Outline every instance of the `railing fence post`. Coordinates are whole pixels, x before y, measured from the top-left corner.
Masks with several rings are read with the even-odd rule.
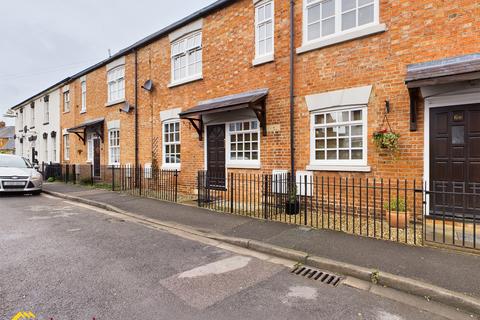
[[[265,195],[264,204],[264,219],[268,219],[268,184],[268,175],[265,175],[264,190]]]
[[[234,211],[234,175],[232,171],[230,174],[230,209],[230,213],[233,213]]]
[[[175,189],[174,202],[178,202],[178,170],[175,170]]]
[[[112,172],[112,191],[115,191],[115,167],[113,164],[111,168]]]
[[[305,208],[304,217],[304,225],[306,225],[309,223],[307,222],[308,216],[307,212],[308,210],[308,204],[307,199],[308,195],[307,188],[307,181],[308,177],[306,174],[304,177],[304,188],[305,190],[304,195],[304,199],[305,205],[304,203]]]

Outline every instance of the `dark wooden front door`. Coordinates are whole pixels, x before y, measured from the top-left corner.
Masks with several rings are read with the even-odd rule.
[[[96,138],[97,139],[93,139],[93,152],[94,150],[93,159],[93,173],[94,177],[98,177],[97,178],[101,176],[100,163],[100,139]]]
[[[225,150],[225,125],[221,125],[215,125],[207,126],[207,180],[208,178],[207,185],[210,187],[225,188],[225,159],[226,155]]]
[[[480,217],[480,109],[480,105],[470,105],[466,106],[460,106],[431,109],[430,116],[430,188],[431,192],[430,197],[430,210],[432,214],[445,215],[459,217]]]

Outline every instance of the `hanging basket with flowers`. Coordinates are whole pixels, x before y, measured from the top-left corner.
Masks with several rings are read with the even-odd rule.
[[[397,151],[399,147],[398,145],[399,141],[400,135],[387,129],[382,129],[382,130],[374,132],[373,137],[374,142],[378,148],[383,149],[385,149],[391,151]]]
[[[373,140],[376,145],[379,149],[387,150],[393,152],[398,151],[399,147],[399,141],[400,135],[394,132],[391,127],[386,113],[383,120],[382,127],[386,123],[388,126],[388,128],[385,127],[381,130],[377,131],[373,133]]]

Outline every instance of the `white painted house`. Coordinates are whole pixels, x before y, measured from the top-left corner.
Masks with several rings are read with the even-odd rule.
[[[61,141],[60,116],[60,108],[61,88],[67,79],[66,79],[11,108],[11,112],[15,117],[15,140],[16,154],[25,157],[38,164],[47,163],[60,163],[60,145]]]

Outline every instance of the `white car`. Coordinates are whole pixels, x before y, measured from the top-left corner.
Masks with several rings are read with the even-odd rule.
[[[31,164],[29,160],[19,156],[13,155],[8,155],[0,154],[0,193],[13,192],[19,192],[35,194],[39,194],[42,190],[43,178],[42,174],[38,172],[36,168]]]

